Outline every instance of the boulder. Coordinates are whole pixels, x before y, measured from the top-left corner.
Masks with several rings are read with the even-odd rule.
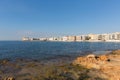
[[[15,80],[15,78],[11,77],[7,77],[9,78],[5,78],[4,80]]]
[[[109,58],[105,55],[101,55],[100,57],[99,55],[99,60],[102,61],[107,61],[108,59]]]

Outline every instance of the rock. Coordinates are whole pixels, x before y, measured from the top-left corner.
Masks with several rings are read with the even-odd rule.
[[[107,59],[109,58],[105,55],[97,56],[93,55],[95,54],[91,54],[85,57],[79,57],[75,60],[73,62],[74,65],[81,65],[85,66],[89,68],[95,68],[99,69],[99,67],[100,69],[99,64],[104,64],[106,60],[107,61],[110,61],[110,59]]]
[[[8,62],[9,60],[3,60],[3,64],[9,63]]]
[[[116,55],[120,55],[120,50],[114,50],[116,51],[112,51],[111,54]]]
[[[7,77],[9,78],[5,78],[4,80],[15,80],[15,78],[11,77]]]
[[[95,58],[95,55],[93,54],[89,54],[91,55],[87,55],[87,58]]]
[[[0,60],[0,64],[6,64],[10,61],[7,59],[3,59],[5,60]]]
[[[108,59],[109,58],[105,55],[101,55],[100,57],[99,55],[99,60],[102,61],[107,61]]]

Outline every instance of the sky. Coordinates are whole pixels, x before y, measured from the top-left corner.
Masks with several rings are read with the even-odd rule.
[[[87,34],[92,33],[97,34],[101,33],[105,33],[120,32],[120,0],[0,0],[0,40],[20,40],[21,38],[26,36],[31,37],[50,37],[55,36],[55,37],[59,36],[76,35]]]

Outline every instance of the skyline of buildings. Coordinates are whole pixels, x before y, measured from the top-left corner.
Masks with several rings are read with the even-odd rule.
[[[120,32],[114,32],[116,33],[111,33],[97,34],[90,34],[84,35],[70,36],[57,37],[43,38],[35,38],[23,37],[22,40],[25,41],[64,41],[68,42],[81,41],[94,41],[92,42],[97,41],[120,41]]]

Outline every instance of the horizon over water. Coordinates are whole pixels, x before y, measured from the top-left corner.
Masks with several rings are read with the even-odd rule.
[[[13,60],[18,58],[33,59],[39,60],[46,59],[50,59],[64,56],[68,56],[72,57],[76,56],[85,55],[89,53],[91,53],[97,51],[109,51],[113,50],[120,49],[120,43],[114,42],[48,42],[32,41],[34,42],[28,41],[0,41],[0,59],[11,59]]]

